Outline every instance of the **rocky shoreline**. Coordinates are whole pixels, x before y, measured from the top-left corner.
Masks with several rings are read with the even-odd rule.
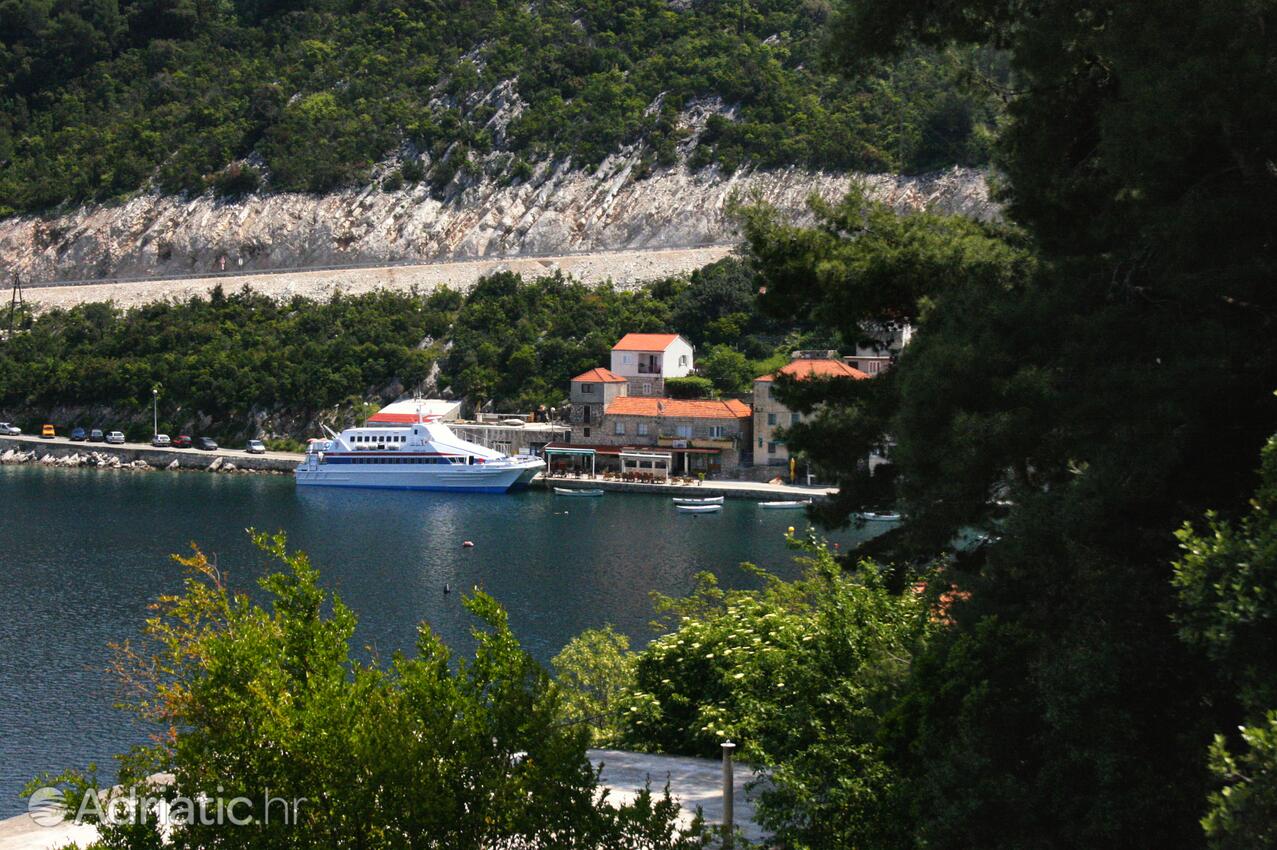
[[[61,455],[35,450],[6,449],[0,456],[0,465],[19,465],[28,464],[68,468],[89,468],[140,471],[138,472],[193,470],[229,474],[262,474],[277,475],[288,474],[287,470],[270,468],[258,468],[240,465],[219,456],[214,458],[206,465],[183,464],[176,458],[161,463],[152,463],[142,457],[128,461],[115,454],[96,451],[87,451]]]

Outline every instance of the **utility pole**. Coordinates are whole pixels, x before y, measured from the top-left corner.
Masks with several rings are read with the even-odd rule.
[[[12,338],[14,331],[14,324],[17,310],[19,306],[25,306],[21,288],[20,275],[15,271],[13,274],[13,281],[11,293],[11,299],[8,326],[8,338]]]
[[[153,386],[152,390],[153,398],[153,437],[158,436],[158,404],[159,384]]]

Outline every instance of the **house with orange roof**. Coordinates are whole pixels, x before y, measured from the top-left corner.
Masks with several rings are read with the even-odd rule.
[[[837,351],[795,351],[790,363],[775,372],[755,378],[753,393],[753,458],[756,466],[789,464],[790,455],[783,439],[778,432],[782,429],[802,421],[802,414],[788,409],[773,392],[776,377],[783,374],[798,380],[829,378],[860,380],[870,378],[868,374],[851,366],[842,359]]]
[[[597,446],[616,446],[636,449],[651,448],[671,455],[670,471],[675,474],[695,475],[703,472],[707,477],[732,472],[741,465],[742,453],[749,452],[752,426],[752,412],[750,406],[736,399],[718,400],[689,400],[622,395],[615,398],[607,405],[600,425],[592,430],[588,443]]]
[[[611,372],[625,379],[630,384],[628,395],[637,396],[659,397],[665,395],[664,380],[673,377],[685,377],[694,370],[694,347],[679,334],[627,333],[611,350]]]
[[[571,379],[569,387],[569,420],[575,441],[584,442],[590,439],[601,423],[606,407],[616,399],[628,393],[628,383],[626,379],[603,367],[595,367]]]

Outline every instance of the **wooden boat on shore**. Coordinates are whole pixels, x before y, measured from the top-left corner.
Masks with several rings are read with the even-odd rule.
[[[889,522],[898,522],[902,520],[902,515],[898,513],[863,512],[859,514],[860,518],[866,521]]]
[[[556,495],[564,496],[583,497],[600,497],[604,495],[604,490],[600,489],[568,488],[554,487],[553,490]]]
[[[701,505],[718,504],[720,505],[724,503],[724,496],[715,496],[699,498],[685,497],[674,497],[672,500],[675,505]]]
[[[805,508],[811,504],[811,500],[789,500],[785,501],[768,501],[758,502],[758,506],[763,509],[784,510],[793,510]]]
[[[696,505],[680,504],[676,504],[675,507],[677,511],[684,513],[700,514],[701,513],[714,513],[722,510],[722,504],[702,504]]]

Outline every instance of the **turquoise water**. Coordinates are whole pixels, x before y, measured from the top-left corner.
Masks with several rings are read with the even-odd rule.
[[[539,491],[503,496],[295,488],[290,477],[118,472],[0,466],[0,817],[24,810],[17,791],[34,774],[97,762],[109,773],[112,755],[146,738],[147,731],[111,707],[117,696],[105,670],[108,643],[136,635],[153,597],[180,588],[181,570],[168,557],[196,542],[229,574],[232,586],[250,589],[263,566],[244,533],[246,528],[287,531],[291,545],[308,551],[326,586],[336,590],[361,619],[356,643],[382,654],[413,648],[417,623],[425,620],[460,652],[468,649],[470,620],[461,607],[459,590],[480,586],[506,606],[516,632],[530,652],[545,662],[580,630],[611,623],[640,642],[650,636],[650,590],[676,595],[690,590],[697,571],[712,571],[729,587],[752,586],[753,580],[736,566],[745,559],[792,576],[792,556],[782,538],[787,525],[804,525],[802,512],[758,510],[752,501],[728,501],[721,515],[678,515],[667,497],[612,494],[599,499],[555,497]],[[835,536],[846,546],[855,534]]]

